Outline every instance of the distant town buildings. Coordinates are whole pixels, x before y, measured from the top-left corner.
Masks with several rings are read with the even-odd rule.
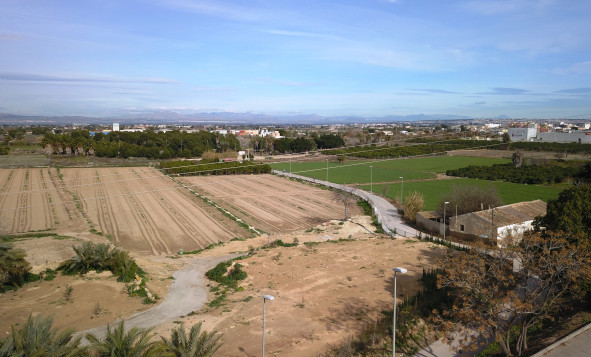
[[[121,131],[120,130],[120,128],[119,123],[113,123],[113,127],[112,131],[115,132]]]

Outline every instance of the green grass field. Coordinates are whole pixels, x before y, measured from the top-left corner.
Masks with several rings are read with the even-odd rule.
[[[488,165],[511,162],[507,159],[501,159],[474,157],[450,156],[439,156],[433,157],[375,161],[346,161],[341,164],[333,162],[328,162],[328,181],[347,184],[362,184],[361,188],[369,191],[371,181],[374,192],[384,195],[384,191],[388,197],[394,199],[400,199],[401,187],[404,191],[403,197],[414,191],[423,193],[425,200],[424,210],[434,210],[443,196],[450,191],[453,185],[463,186],[468,185],[491,185],[495,186],[504,204],[540,199],[545,201],[558,197],[559,192],[566,188],[564,184],[556,185],[526,185],[511,183],[462,178],[458,179],[422,181],[412,181],[436,177],[434,173],[443,173],[449,169],[461,168],[471,165]],[[291,167],[291,172],[321,180],[326,180],[327,172],[327,162],[312,162],[298,163],[292,162]],[[290,171],[290,164],[288,163],[272,164],[273,169]],[[400,177],[404,177],[404,184],[400,183]],[[384,182],[395,182],[388,184]]]
[[[413,180],[431,178],[435,177],[435,173],[443,173],[447,170],[465,167],[469,165],[491,165],[499,163],[507,163],[511,160],[505,159],[453,156],[439,156],[432,157],[374,161],[346,161],[342,163],[328,162],[328,181],[336,183],[346,184],[355,183],[386,182],[399,181],[401,176],[406,180]],[[322,180],[327,180],[327,162],[306,162],[300,163],[292,162],[291,167],[291,172],[297,174]],[[290,162],[271,164],[273,169],[290,172]]]
[[[475,185],[486,186],[493,185],[497,190],[504,204],[540,199],[544,201],[557,198],[559,193],[567,186],[561,185],[528,185],[494,181],[463,178],[459,179],[439,180],[428,181],[406,182],[403,185],[403,197],[414,191],[418,191],[424,195],[424,210],[435,210],[445,194],[451,191],[452,186],[460,186]],[[395,184],[383,184],[373,185],[374,192],[383,195],[387,191],[387,197],[394,199],[399,199],[402,186],[399,182]],[[370,186],[364,184],[361,188],[370,191]]]

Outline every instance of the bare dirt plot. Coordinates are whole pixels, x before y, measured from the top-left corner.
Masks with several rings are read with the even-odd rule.
[[[286,232],[304,229],[332,219],[344,218],[344,209],[342,205],[332,200],[330,191],[324,190],[305,184],[271,175],[238,175],[236,176],[210,176],[186,177],[182,179],[184,183],[220,205],[252,226],[267,232]],[[351,215],[362,214],[361,209],[356,206],[352,208]]]
[[[198,249],[219,241],[227,241],[234,237],[247,236],[248,232],[201,200],[156,170],[145,168],[94,168],[62,169],[64,183],[74,198],[80,200],[80,206],[92,229],[101,232],[117,245],[134,251],[147,252],[154,254],[170,254],[180,249],[191,250]]]
[[[117,282],[110,272],[97,273],[91,272],[82,276],[58,276],[52,281],[40,281],[28,284],[17,290],[0,294],[0,336],[5,337],[10,331],[10,326],[16,324],[22,326],[30,315],[54,316],[54,328],[73,328],[77,331],[104,325],[129,316],[137,312],[152,308],[155,305],[144,305],[141,297],[129,297],[125,289],[125,283]],[[77,244],[75,240],[54,241],[54,247],[49,243],[52,238],[37,238],[15,242],[17,248],[30,249],[27,258],[33,265],[33,271],[38,272],[48,266],[55,267],[63,260],[74,255],[70,245]],[[137,263],[148,272],[150,278],[147,285],[151,292],[163,297],[172,281],[168,278],[181,264],[171,259],[167,262],[157,261],[158,257],[150,256],[150,261],[136,256]],[[64,296],[66,285],[73,288],[71,301],[67,301]],[[40,251],[43,247],[47,251]]]
[[[68,198],[64,191],[59,188],[64,185],[59,180],[56,170],[45,168],[33,168],[29,169],[6,169],[0,170],[0,234],[10,234],[34,231],[60,229],[64,230],[79,229],[83,222],[82,217],[72,202],[67,202]]]
[[[408,268],[408,274],[398,276],[397,288],[399,299],[415,294],[419,286],[418,280],[424,268],[432,267],[443,250],[440,246],[413,240],[393,240],[387,237],[376,238],[355,224],[332,221],[329,226],[319,226],[311,232],[303,232],[273,236],[290,244],[296,237],[300,243],[299,247],[285,248],[281,247],[260,251],[253,257],[240,261],[249,277],[239,285],[245,289],[228,296],[226,305],[215,308],[206,308],[198,314],[180,319],[187,327],[202,320],[207,330],[217,329],[224,334],[222,347],[218,354],[225,356],[255,356],[261,353],[262,309],[262,294],[272,294],[276,299],[266,303],[266,351],[269,355],[284,356],[314,356],[325,351],[328,345],[342,342],[366,324],[371,324],[383,309],[391,308],[393,284],[392,268],[398,266]],[[207,254],[218,254],[240,243],[257,246],[267,241],[258,238],[244,242],[233,242],[227,246],[208,251]],[[309,247],[304,246],[301,242],[310,241],[320,242],[350,236],[357,240],[337,243],[323,243]],[[165,337],[176,324],[169,323],[161,326],[157,331]]]

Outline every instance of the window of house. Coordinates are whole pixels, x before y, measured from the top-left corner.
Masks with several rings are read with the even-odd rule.
[[[464,225],[460,225],[460,230],[463,231],[465,230],[465,226]]]

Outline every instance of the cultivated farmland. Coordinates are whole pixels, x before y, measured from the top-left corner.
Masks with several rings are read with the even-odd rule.
[[[12,169],[0,170],[0,235],[8,234],[23,233],[31,231],[37,231],[58,229],[65,230],[78,230],[83,228],[84,222],[81,214],[64,189],[64,185],[55,169],[36,168],[34,169]]]
[[[0,216],[1,234],[11,234],[35,231],[50,231],[78,234],[88,232],[108,238],[117,245],[135,251],[157,254],[170,254],[182,249],[193,250],[221,241],[227,241],[234,237],[248,236],[249,232],[156,170],[148,168],[95,168],[45,169],[26,169],[0,170],[0,180],[2,187],[0,197]]]
[[[64,182],[74,197],[80,200],[79,204],[92,228],[112,238],[113,243],[131,250],[149,252],[156,254],[164,253],[169,254],[182,249],[190,250],[200,248],[219,241],[227,241],[234,237],[248,235],[248,232],[201,200],[156,170],[145,168],[100,168],[96,169],[62,169]]]
[[[344,218],[344,210],[343,205],[332,201],[330,191],[270,175],[218,177],[211,176],[195,177],[186,177],[181,180],[196,191],[211,199],[252,226],[269,233],[286,232],[307,228],[328,220],[338,218]],[[361,208],[353,207],[351,215],[362,214]]]

